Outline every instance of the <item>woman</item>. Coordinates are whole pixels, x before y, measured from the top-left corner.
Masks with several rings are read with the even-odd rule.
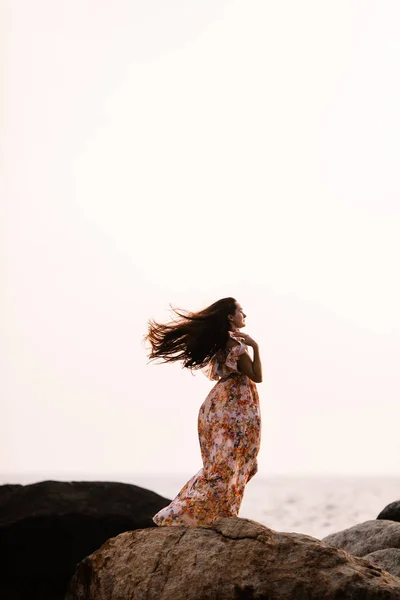
[[[261,436],[261,418],[259,400],[256,384],[262,381],[262,370],[258,345],[250,336],[240,332],[245,325],[245,315],[241,306],[234,298],[228,297],[219,300],[202,311],[195,313],[174,311],[182,319],[165,324],[149,320],[149,331],[145,338],[150,341],[152,348],[149,359],[162,358],[165,362],[182,361],[183,366],[192,370],[201,369],[208,378],[217,381],[200,407],[198,419],[198,430],[203,466],[185,485],[170,504],[159,511],[152,519],[159,526],[208,526],[218,518],[237,516],[247,482],[255,475],[258,469],[257,460]],[[250,357],[245,346],[252,346],[254,353],[254,361]]]

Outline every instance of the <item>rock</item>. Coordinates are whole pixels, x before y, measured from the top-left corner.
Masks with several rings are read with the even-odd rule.
[[[363,558],[379,566],[387,571],[392,574],[400,578],[400,548],[389,548],[375,551],[364,556]]]
[[[400,522],[400,500],[392,502],[388,505],[381,511],[377,517],[377,519],[383,519]]]
[[[400,600],[400,579],[362,558],[355,557],[341,549],[335,548],[310,536],[297,533],[283,533],[272,530],[255,521],[237,517],[219,519],[210,526],[191,527],[171,526],[128,531],[108,540],[104,545],[80,563],[70,583],[65,600],[202,600],[256,599],[261,600],[362,600]]]
[[[0,511],[4,510],[3,509],[3,505],[5,506],[9,498],[13,495],[15,491],[23,487],[21,484],[5,484],[0,486]]]
[[[0,600],[47,600],[63,599],[69,581],[75,570],[77,563],[101,546],[106,540],[122,532],[139,528],[157,528],[151,517],[160,509],[171,501],[153,492],[134,485],[114,482],[71,482],[45,481],[29,485],[0,485],[0,562],[2,575],[0,579]]]
[[[333,534],[328,535],[322,539],[323,542],[337,548],[340,548],[357,557],[363,557],[368,554],[379,550],[391,548],[400,548],[400,523],[384,520],[369,520]]]

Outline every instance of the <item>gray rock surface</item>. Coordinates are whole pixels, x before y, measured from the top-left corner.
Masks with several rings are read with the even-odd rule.
[[[391,548],[400,548],[400,523],[386,520],[369,520],[338,532],[328,535],[321,540],[325,543],[342,549],[351,554],[358,557],[364,557],[365,555],[379,550]]]
[[[109,540],[79,564],[70,584],[65,600],[238,600],[242,599],[287,600],[400,600],[400,579],[362,558],[358,558],[308,535],[277,532],[251,520],[235,517],[218,519],[209,527],[162,527],[125,532]]]
[[[364,556],[363,558],[377,565],[386,570],[390,573],[400,578],[400,548],[389,548],[375,551]]]

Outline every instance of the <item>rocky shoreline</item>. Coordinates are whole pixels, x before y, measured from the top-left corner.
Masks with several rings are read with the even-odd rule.
[[[163,600],[198,599],[239,599],[252,598],[274,600],[289,598],[313,600],[333,599],[400,600],[400,500],[396,500],[383,509],[376,518],[327,536],[321,540],[301,533],[278,532],[250,519],[222,518],[209,527],[156,527],[151,517],[171,500],[144,488],[129,484],[114,482],[78,482],[45,481],[28,485],[0,485],[0,558],[2,569],[0,596],[1,600],[121,600],[134,598]]]

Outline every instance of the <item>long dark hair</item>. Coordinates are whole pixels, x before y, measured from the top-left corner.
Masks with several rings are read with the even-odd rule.
[[[181,319],[162,324],[152,320],[148,320],[148,334],[144,336],[144,340],[149,341],[152,349],[148,356],[150,360],[161,358],[165,363],[179,361],[183,361],[183,366],[191,370],[196,370],[205,367],[219,350],[224,349],[229,338],[230,323],[227,315],[234,315],[236,310],[236,300],[230,296],[219,300],[199,312],[190,312],[186,310],[178,310],[171,307],[174,313],[178,315]]]

